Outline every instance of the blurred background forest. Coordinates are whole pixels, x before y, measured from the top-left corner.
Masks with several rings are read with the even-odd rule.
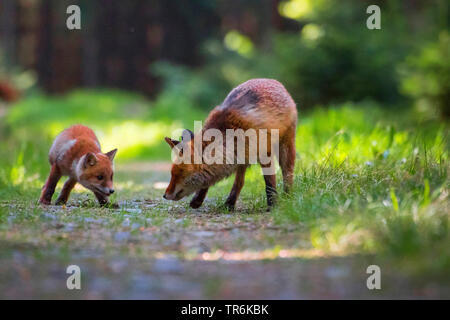
[[[85,1],[2,0],[0,6],[0,80],[7,81],[26,93],[35,88],[53,94],[61,94],[76,88],[118,88],[142,93],[170,107],[183,105],[208,110],[220,102],[232,87],[250,78],[257,77],[276,78],[283,82],[302,110],[332,103],[370,99],[383,104],[387,107],[407,105],[406,99],[412,99],[415,106],[425,111],[449,117],[449,14],[447,0],[393,0],[389,1],[357,0],[261,0],[207,0],[185,1],[181,0]],[[66,26],[66,9],[72,3],[81,7],[82,30],[69,31]],[[381,7],[381,30],[366,29],[367,8],[372,3]]]

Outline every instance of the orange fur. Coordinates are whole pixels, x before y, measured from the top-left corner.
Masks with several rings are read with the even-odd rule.
[[[165,139],[173,149],[176,145],[178,149],[190,148],[193,160],[195,137],[209,129],[219,129],[225,137],[227,129],[255,129],[257,133],[258,147],[260,139],[258,129],[266,129],[269,134],[271,129],[277,129],[279,133],[279,161],[282,171],[285,190],[289,189],[292,185],[295,160],[295,139],[297,120],[297,110],[294,101],[281,83],[271,79],[253,79],[242,84],[231,91],[222,104],[212,110],[206,120],[202,132],[198,134],[192,139],[179,142],[168,138]],[[220,180],[236,172],[235,182],[226,203],[229,208],[233,209],[244,183],[245,171],[249,164],[249,144],[246,142],[245,164],[172,164],[171,180],[164,196],[168,200],[178,200],[196,191],[190,205],[195,208],[201,205],[206,195],[208,188]],[[268,174],[264,176],[266,184],[266,189],[268,205],[272,207],[276,194],[276,183],[275,174]],[[272,153],[270,142],[265,149],[268,154]],[[202,142],[204,148],[211,142]],[[224,146],[226,149],[226,143],[224,138]],[[265,168],[269,165],[261,165]]]
[[[113,162],[117,149],[115,149],[105,154],[101,152],[100,145],[95,133],[88,127],[81,125],[75,125],[61,132],[55,139],[49,153],[49,161],[51,165],[51,170],[46,183],[43,188],[40,199],[40,203],[49,205],[58,182],[63,175],[69,177],[63,188],[61,193],[56,202],[58,204],[65,204],[74,186],[79,183],[94,192],[100,204],[107,204],[109,195],[114,192],[113,185]]]

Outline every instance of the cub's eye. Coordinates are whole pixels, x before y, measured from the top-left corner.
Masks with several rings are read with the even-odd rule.
[[[99,180],[103,180],[104,176],[103,178],[103,175],[98,175],[97,178]]]

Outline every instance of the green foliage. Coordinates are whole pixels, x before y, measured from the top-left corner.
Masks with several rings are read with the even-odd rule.
[[[151,67],[151,71],[156,75],[163,78],[164,86],[162,91],[155,102],[161,112],[157,115],[167,119],[182,119],[187,117],[191,119],[196,115],[199,121],[204,115],[199,112],[192,114],[193,110],[203,109],[210,110],[216,105],[214,103],[220,103],[220,96],[217,96],[217,87],[211,73],[203,71],[196,72],[186,67],[173,65],[167,62],[158,62]]]
[[[286,32],[272,34],[264,46],[248,43],[250,39],[235,30],[228,32],[224,37],[223,43],[213,39],[204,45],[205,64],[201,67],[191,70],[187,68],[158,62],[151,69],[155,75],[162,77],[164,85],[162,96],[182,94],[184,104],[198,106],[204,109],[209,109],[221,102],[231,88],[251,78],[274,78],[280,80],[287,88],[302,109],[310,108],[316,105],[325,105],[350,101],[375,100],[388,106],[403,101],[399,89],[399,82],[396,66],[402,63],[409,52],[421,44],[424,37],[417,32],[414,41],[406,35],[412,31],[405,21],[404,13],[395,1],[383,7],[382,30],[370,30],[366,28],[365,3],[344,1],[338,5],[332,1],[322,1],[311,4],[313,12],[306,17],[299,18],[300,33]],[[426,15],[427,22],[432,20],[433,15]]]
[[[445,5],[437,0],[435,7],[423,8],[422,15],[408,16],[400,2],[394,1],[378,3],[382,9],[382,30],[370,30],[366,28],[366,2],[344,1],[301,1],[291,0],[281,5],[280,12],[297,20],[299,32],[276,32],[269,34],[263,43],[253,43],[246,35],[232,29],[223,36],[223,43],[216,38],[206,42],[203,49],[204,64],[193,69],[164,62],[156,62],[151,68],[151,72],[162,79],[163,89],[157,100],[167,106],[169,111],[171,107],[181,110],[180,105],[209,110],[221,102],[233,87],[251,78],[275,78],[286,86],[301,110],[309,109],[315,106],[346,102],[375,101],[387,108],[395,108],[409,104],[404,97],[413,97],[421,107],[422,115],[432,116],[432,107],[438,108],[444,114],[448,113],[448,53],[448,32],[441,31],[438,42],[426,45],[430,39],[435,39],[445,23],[438,23],[445,14]],[[178,99],[172,103],[167,103],[171,99]],[[414,19],[416,23],[412,25],[410,19]],[[286,5],[293,12],[287,12]]]
[[[450,42],[450,36],[448,31],[442,31],[439,35],[438,40],[422,47],[419,53],[412,55],[408,57],[400,70],[403,78],[402,85],[402,89],[404,93],[412,98],[416,101],[416,105],[421,112],[431,114],[437,113],[445,117],[450,117]]]

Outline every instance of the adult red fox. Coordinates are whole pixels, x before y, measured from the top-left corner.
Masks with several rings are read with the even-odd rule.
[[[236,174],[234,184],[225,204],[232,211],[243,186],[246,169],[251,163],[249,157],[251,149],[258,149],[257,163],[262,166],[266,187],[267,201],[269,208],[273,206],[276,195],[276,176],[274,170],[264,172],[265,168],[274,168],[273,151],[274,146],[264,141],[271,141],[271,135],[278,132],[278,160],[282,171],[284,188],[287,192],[293,183],[293,174],[296,156],[295,141],[297,118],[297,110],[294,101],[281,83],[275,80],[267,79],[252,79],[240,85],[231,91],[221,105],[213,109],[207,118],[201,131],[194,135],[191,131],[185,130],[181,141],[173,140],[167,137],[165,139],[172,149],[176,157],[182,157],[184,150],[189,150],[191,161],[176,161],[172,164],[171,175],[171,181],[164,194],[165,199],[176,201],[195,192],[194,196],[190,203],[190,207],[197,208],[201,206],[207,193],[208,188],[220,180],[234,173]],[[202,150],[208,149],[208,145],[214,142],[202,138],[210,130],[220,131],[224,137],[231,130],[245,132],[256,131],[256,141],[252,143],[245,143],[245,161],[231,163],[227,162],[217,163],[195,162],[196,146],[200,145]],[[236,139],[236,135],[233,140],[223,139],[223,145],[227,154],[224,159],[230,154],[230,148],[233,156],[238,153]],[[263,163],[260,151],[263,147],[270,160]],[[267,140],[262,141],[264,136],[261,132],[267,132]],[[244,139],[249,138],[245,134]]]
[[[57,184],[62,176],[69,176],[56,202],[57,205],[66,203],[71,191],[77,182],[93,192],[101,205],[108,203],[109,196],[114,193],[113,182],[113,160],[116,154],[117,148],[105,154],[102,153],[99,142],[94,132],[88,127],[81,125],[74,125],[60,133],[55,139],[49,153],[49,161],[51,165],[51,170],[48,178],[42,190],[40,201],[41,204],[50,204]]]

